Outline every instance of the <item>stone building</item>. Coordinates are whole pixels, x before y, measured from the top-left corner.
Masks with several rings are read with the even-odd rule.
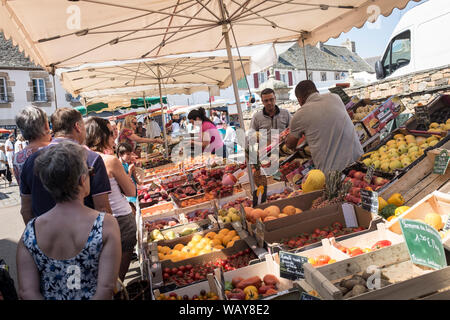
[[[15,116],[24,107],[30,105],[34,105],[41,108],[50,116],[56,109],[55,96],[52,76],[45,70],[33,63],[21,53],[17,47],[13,45],[11,40],[6,40],[2,32],[0,35],[0,128],[15,129]],[[74,107],[82,105],[78,99],[74,98],[63,89],[57,77],[55,80],[56,89],[57,107]]]

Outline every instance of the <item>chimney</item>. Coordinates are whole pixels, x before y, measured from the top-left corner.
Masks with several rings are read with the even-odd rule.
[[[316,45],[317,48],[321,51],[323,51],[323,43],[319,41]]]
[[[355,42],[353,41],[349,41],[351,40],[347,38],[347,39],[344,43],[340,44],[345,47],[350,51],[354,53],[356,53],[356,49]]]

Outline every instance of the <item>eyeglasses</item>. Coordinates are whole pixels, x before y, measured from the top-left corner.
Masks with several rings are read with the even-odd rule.
[[[138,123],[134,121],[132,123],[136,125]]]
[[[88,167],[88,173],[90,177],[93,177],[95,174],[95,168],[93,167]]]

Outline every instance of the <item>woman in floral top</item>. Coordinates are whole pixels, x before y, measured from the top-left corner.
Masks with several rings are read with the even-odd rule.
[[[57,205],[44,214],[31,220],[27,225],[17,249],[17,265],[19,292],[21,298],[27,300],[57,300],[112,299],[118,276],[121,257],[120,231],[117,221],[112,215],[99,212],[85,206],[83,200],[90,192],[90,176],[94,173],[86,165],[87,152],[85,148],[71,141],[64,141],[47,148],[35,159],[35,169],[45,187],[53,196]]]

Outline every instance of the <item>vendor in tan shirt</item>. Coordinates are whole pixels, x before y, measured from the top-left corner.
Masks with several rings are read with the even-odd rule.
[[[332,170],[342,170],[355,161],[363,154],[363,150],[353,124],[342,101],[338,95],[330,93],[320,95],[313,81],[306,80],[301,82],[296,86],[295,93],[301,107],[294,115],[290,123],[290,134],[288,135],[286,143],[287,147],[294,150],[303,133],[311,150],[312,159],[316,168],[326,173]]]

